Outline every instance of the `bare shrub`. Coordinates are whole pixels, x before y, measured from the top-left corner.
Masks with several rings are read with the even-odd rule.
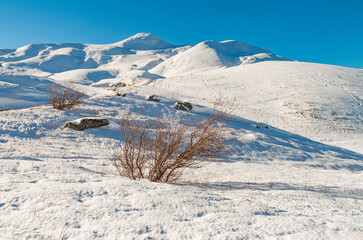
[[[50,85],[52,86],[48,86],[48,88],[50,95],[50,100],[53,107],[54,108],[60,110],[65,110],[70,109],[79,104],[82,102],[82,98],[86,95],[82,93],[66,87],[59,85]]]
[[[120,122],[120,128],[122,136],[124,140],[124,144],[122,148],[121,152],[114,154],[113,163],[120,175],[125,175],[130,178],[135,179],[145,178],[145,168],[147,164],[148,158],[149,153],[148,152],[151,144],[150,131],[151,123],[145,123],[139,119],[131,119],[131,113],[127,112],[123,117]]]
[[[124,141],[124,145],[121,152],[114,154],[113,163],[120,175],[125,175],[133,179],[147,178],[152,181],[172,182],[178,180],[182,174],[183,169],[188,168],[199,168],[209,161],[214,161],[228,153],[230,149],[227,144],[229,141],[225,134],[226,124],[229,117],[229,112],[226,112],[214,110],[211,115],[207,118],[196,119],[191,122],[183,118],[176,120],[172,118],[168,121],[165,119],[159,119],[146,123],[138,119],[131,119],[129,112],[121,119],[121,131]]]

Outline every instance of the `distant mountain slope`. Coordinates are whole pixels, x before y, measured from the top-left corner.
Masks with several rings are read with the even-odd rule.
[[[129,49],[140,50],[150,50],[163,49],[175,47],[175,46],[162,40],[160,37],[154,34],[146,33],[139,33],[118,43],[114,44],[121,47]]]
[[[207,68],[220,67],[230,67],[238,65],[263,61],[280,60],[288,60],[288,59],[274,55],[273,53],[267,50],[252,46],[242,42],[234,41],[225,41],[221,42],[209,41],[205,41],[183,52],[168,59],[150,71],[159,75],[170,76],[179,75],[183,73]]]
[[[176,46],[166,42],[154,34],[146,33],[140,33],[119,42],[111,44],[99,45],[70,43],[48,44],[32,44],[16,49],[0,49],[0,63],[3,68],[8,69],[18,68],[33,69],[37,69],[50,74],[55,74],[78,69],[91,69],[100,68],[104,71],[118,69],[119,71],[119,77],[129,76],[132,71],[139,71],[131,76],[152,79],[165,77],[190,71],[216,67],[229,67],[244,64],[262,61],[279,60],[288,60],[285,58],[277,56],[267,50],[256,47],[237,41],[225,41],[221,42],[209,41],[202,42],[193,47],[189,45],[183,46]]]

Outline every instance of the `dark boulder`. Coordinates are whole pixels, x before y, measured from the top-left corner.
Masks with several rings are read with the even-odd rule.
[[[157,98],[156,95],[149,95],[145,98],[147,101],[151,101],[160,102],[160,99]]]
[[[104,126],[109,124],[109,122],[107,119],[97,118],[83,118],[85,119],[81,119],[78,124],[75,122],[67,122],[64,127],[67,128],[67,127],[75,130],[80,131],[90,128],[94,128]]]
[[[192,104],[191,104],[188,102],[177,102],[176,104],[175,102],[174,108],[178,110],[189,111],[191,111],[193,107]]]
[[[116,94],[115,92],[115,96],[117,96],[126,97],[126,93],[121,93],[117,92]]]

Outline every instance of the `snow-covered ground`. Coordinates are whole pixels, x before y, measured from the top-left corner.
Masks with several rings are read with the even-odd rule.
[[[196,45],[174,46],[151,34],[139,34],[115,44],[101,45],[73,44],[35,44],[16,49],[0,50],[0,111],[0,127],[0,239],[253,239],[361,239],[363,230],[363,173],[363,70],[293,61],[275,55],[269,51],[236,41],[207,41]],[[211,163],[200,169],[186,169],[181,180],[172,184],[150,182],[146,180],[135,181],[118,175],[111,162],[112,154],[123,146],[117,122],[126,110],[151,118],[181,114],[171,106],[177,101],[188,100],[195,106],[187,117],[208,116],[214,101],[235,98],[236,109],[227,132],[234,139],[232,153],[216,163]],[[52,83],[69,86],[87,94],[84,103],[71,110],[61,111],[50,108],[47,86]],[[65,123],[84,117],[103,117],[112,122],[109,126],[79,132],[63,127]],[[143,99],[150,94],[159,95],[161,102],[148,102]],[[116,84],[120,93],[127,93],[126,97],[116,97],[113,89]]]

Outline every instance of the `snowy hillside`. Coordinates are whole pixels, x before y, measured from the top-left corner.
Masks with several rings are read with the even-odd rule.
[[[363,153],[362,125],[363,103],[362,88],[363,70],[352,69],[333,66],[289,61],[266,50],[236,41],[206,41],[196,45],[176,46],[164,41],[154,34],[141,33],[117,43],[104,45],[70,44],[34,44],[16,49],[0,50],[0,94],[0,109],[29,107],[33,104],[44,104],[45,87],[51,80],[62,84],[71,83],[79,85],[90,95],[96,95],[121,82],[138,86],[147,84],[145,92],[139,93],[148,95],[150,83],[156,93],[163,95],[164,90],[169,91],[169,96],[177,96],[181,98],[195,98],[198,104],[202,99],[204,104],[221,94],[225,95],[228,89],[228,97],[237,97],[241,116],[252,120],[259,121],[326,143],[340,146]],[[5,93],[10,91],[13,93],[10,100]],[[24,99],[24,94],[30,97]]]
[[[360,239],[363,230],[362,189],[363,147],[363,70],[327,65],[293,61],[274,54],[268,50],[231,40],[219,42],[207,41],[194,45],[177,46],[164,41],[154,34],[141,33],[116,43],[101,45],[67,43],[61,44],[34,44],[15,49],[0,49],[0,239],[155,239]],[[234,140],[230,143],[233,151],[219,162],[210,164],[200,169],[186,169],[182,178],[176,184],[154,183],[146,180],[136,181],[118,175],[111,163],[112,154],[122,146],[118,123],[123,113],[127,110],[151,120],[159,116],[171,116],[182,114],[191,119],[197,116],[208,116],[216,99],[234,99],[237,106],[227,132]],[[84,103],[68,111],[54,110],[49,103],[48,86],[54,83],[65,85],[86,94]],[[66,122],[85,117],[107,117],[111,125],[79,132],[63,127]],[[190,101],[194,106],[191,112],[181,112],[174,109],[173,104],[178,101]],[[145,102],[145,97],[152,94],[158,95],[160,102]],[[126,97],[116,96],[114,92],[125,93]]]

